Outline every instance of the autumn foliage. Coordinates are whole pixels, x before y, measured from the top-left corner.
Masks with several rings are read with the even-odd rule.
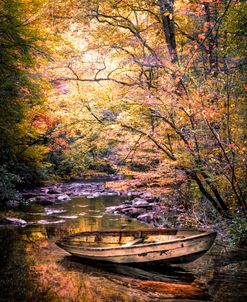
[[[36,32],[44,43],[52,48],[49,61],[45,61],[38,58],[32,66],[39,65],[38,70],[49,84],[46,89],[35,77],[30,78],[28,70],[24,70],[27,79],[37,86],[44,95],[44,107],[34,104],[26,97],[17,103],[28,107],[19,119],[15,119],[11,134],[5,134],[6,141],[15,138],[10,148],[13,155],[22,154],[18,161],[35,158],[36,163],[40,163],[44,158],[51,168],[46,168],[46,173],[76,174],[97,164],[107,163],[114,166],[114,171],[134,157],[135,152],[144,152],[143,161],[146,156],[158,158],[156,166],[157,172],[161,171],[164,163],[180,170],[188,180],[194,182],[203,198],[208,200],[219,215],[226,218],[236,213],[246,215],[246,116],[245,112],[244,53],[245,46],[244,15],[246,4],[241,1],[204,1],[177,0],[141,1],[123,0],[117,1],[107,0],[71,1],[47,2],[40,6],[39,17],[54,35],[48,36],[36,26]],[[19,94],[24,92],[24,86],[15,87]],[[23,142],[20,147],[16,147],[16,139]],[[25,88],[25,94],[34,96],[28,92],[30,88]],[[22,61],[20,56],[19,66],[25,66]],[[17,6],[22,2],[15,1]]]

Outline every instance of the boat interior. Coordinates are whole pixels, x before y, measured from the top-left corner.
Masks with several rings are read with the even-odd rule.
[[[184,230],[162,229],[159,230],[155,229],[153,230],[140,230],[130,231],[126,230],[118,231],[89,232],[85,232],[72,235],[61,240],[57,242],[59,246],[59,244],[72,246],[99,247],[127,247],[136,245],[140,244],[161,242],[184,238],[202,233],[201,231],[195,230]]]

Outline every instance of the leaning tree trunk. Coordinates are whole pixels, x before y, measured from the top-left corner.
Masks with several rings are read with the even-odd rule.
[[[160,12],[162,20],[163,28],[167,45],[170,58],[172,63],[174,63],[178,61],[178,57],[176,45],[176,41],[174,23],[174,0],[159,0],[158,3],[159,9],[160,7]]]

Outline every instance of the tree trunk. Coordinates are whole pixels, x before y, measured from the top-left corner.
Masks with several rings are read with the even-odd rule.
[[[159,9],[160,7],[160,12],[162,20],[163,28],[167,45],[170,58],[172,63],[178,62],[178,57],[176,45],[176,41],[174,23],[174,0],[159,0],[158,3]]]
[[[204,2],[205,17],[207,24],[208,22],[207,34],[209,43],[208,44],[208,52],[209,56],[210,72],[213,71],[214,71],[214,76],[217,76],[218,74],[218,59],[217,54],[218,38],[218,34],[214,35],[216,36],[213,35],[212,26],[212,18],[211,13],[210,6],[209,2]]]
[[[196,182],[202,194],[210,201],[213,206],[221,216],[225,218],[229,218],[230,216],[228,209],[229,208],[222,208],[221,204],[219,205],[217,201],[207,190],[204,186],[202,181],[201,180],[198,176],[196,172],[192,170],[185,170],[186,174],[192,179]]]

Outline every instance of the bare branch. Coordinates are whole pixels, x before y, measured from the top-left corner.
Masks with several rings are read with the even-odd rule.
[[[147,137],[162,151],[168,156],[171,160],[176,161],[176,157],[172,154],[168,147],[165,146],[160,144],[154,137],[147,133],[139,129],[129,125],[121,124],[122,127],[130,130],[141,134]]]

